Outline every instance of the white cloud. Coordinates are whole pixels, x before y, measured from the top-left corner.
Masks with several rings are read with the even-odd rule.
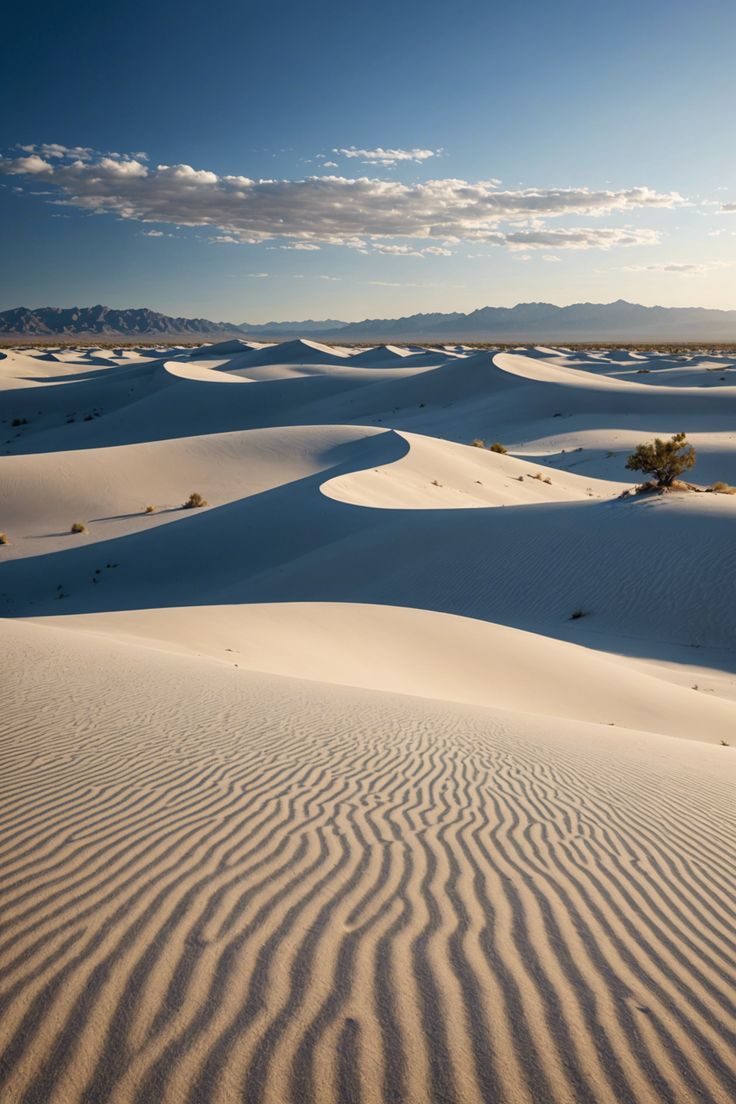
[[[39,153],[43,158],[51,159],[72,158],[82,160],[89,160],[92,156],[94,152],[92,148],[79,146],[69,147],[56,143],[44,143],[40,145],[23,145],[16,147],[27,153]]]
[[[516,231],[501,235],[504,244],[508,245],[512,250],[547,249],[551,247],[576,250],[596,248],[607,249],[613,246],[648,245],[657,244],[660,239],[658,232],[646,229],[586,227],[588,228],[531,230]]]
[[[338,163],[334,161],[323,161],[323,168],[338,168]]]
[[[318,244],[303,242],[297,242],[284,245],[279,247],[284,250],[307,251],[317,251],[321,248]]]
[[[585,188],[528,188],[500,191],[490,182],[471,183],[451,178],[408,184],[365,177],[314,176],[301,180],[253,180],[244,176],[222,176],[184,164],[149,166],[137,158],[96,154],[91,160],[49,161],[34,153],[24,157],[0,158],[0,173],[32,178],[51,190],[55,203],[142,222],[206,228],[219,234],[215,241],[249,243],[280,242],[298,249],[313,249],[322,244],[342,245],[352,249],[374,249],[399,255],[445,255],[455,242],[504,246],[513,249],[582,249],[657,243],[659,234],[651,230],[624,228],[548,228],[545,223],[558,218],[675,207],[684,201],[676,192],[660,193],[643,186],[614,191]]]
[[[736,261],[708,261],[704,262],[680,262],[658,263],[643,265],[624,266],[621,270],[632,272],[652,272],[669,273],[681,275],[701,275],[711,271],[736,266]]]
[[[257,272],[255,273],[246,273],[245,275],[250,278],[256,278],[258,279],[269,278],[270,274],[265,272]]]
[[[350,148],[336,148],[331,152],[342,154],[345,158],[358,159],[365,164],[378,164],[386,166],[394,165],[398,162],[410,162],[421,163],[431,158],[441,151],[437,150],[419,149],[404,150],[400,149],[384,149],[380,147],[372,150]]]
[[[165,236],[163,231],[152,229],[144,232],[144,236],[153,237],[160,237]]]
[[[28,156],[13,159],[9,161],[4,160],[0,162],[0,169],[5,172],[11,174],[36,174],[53,172],[53,166],[36,154],[33,153]]]
[[[435,246],[424,247],[417,249],[405,244],[400,245],[386,244],[377,244],[375,248],[375,252],[386,255],[407,256],[420,258],[428,255],[443,256],[449,256],[453,255],[453,251],[443,247]]]
[[[731,214],[736,214],[736,202],[722,204],[720,209],[720,213]]]

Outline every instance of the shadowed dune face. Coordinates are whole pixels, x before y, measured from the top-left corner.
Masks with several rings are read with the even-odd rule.
[[[736,368],[732,359],[541,349],[504,353],[388,347],[355,351],[299,341],[265,346],[236,340],[196,350],[11,350],[2,357],[0,612],[5,648],[0,693],[0,1101],[15,1104],[444,1104],[729,1104],[734,1098],[733,747],[736,742],[736,496],[695,492],[618,500],[637,478],[624,464],[636,442],[685,429],[699,452],[693,480],[736,482]],[[181,508],[194,491],[208,502],[202,509]]]

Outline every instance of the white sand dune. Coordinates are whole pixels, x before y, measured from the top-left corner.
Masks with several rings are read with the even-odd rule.
[[[736,375],[733,358],[540,349],[501,353],[392,347],[348,351],[301,340],[273,346],[234,340],[191,350],[7,350],[0,360],[0,531],[0,620],[5,648],[0,694],[0,1100],[18,1104],[292,1104],[629,1104],[726,1104],[734,1099],[733,794],[736,722],[736,495],[687,493],[619,498],[636,479],[624,460],[641,439],[685,429],[698,449],[695,482],[736,481]],[[506,455],[469,444],[475,437],[504,443]],[[207,508],[181,509],[192,490],[207,498]]]

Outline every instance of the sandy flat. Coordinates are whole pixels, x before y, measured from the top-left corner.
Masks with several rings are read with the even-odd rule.
[[[727,1103],[734,1099],[734,751],[736,736],[736,495],[698,493],[620,498],[635,478],[624,462],[637,441],[685,429],[699,450],[693,480],[736,482],[736,375],[733,359],[536,349],[502,353],[393,347],[350,351],[302,341],[267,346],[238,341],[192,350],[6,350],[0,361],[0,531],[0,620],[5,648],[0,691],[0,1101],[12,1104],[574,1104]],[[181,509],[192,490],[208,500],[204,509]],[[505,455],[470,444],[503,442]]]

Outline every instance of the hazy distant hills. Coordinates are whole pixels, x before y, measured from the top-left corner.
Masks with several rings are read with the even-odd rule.
[[[414,315],[398,319],[377,319],[348,324],[339,330],[339,340],[431,340],[522,342],[570,342],[601,341],[605,342],[686,341],[736,342],[736,312],[696,308],[645,307],[619,300],[609,304],[584,303],[561,307],[546,303],[523,303],[511,308],[487,307],[465,314]]]
[[[0,312],[0,335],[47,338],[52,339],[70,336],[92,336],[125,338],[158,337],[166,338],[180,336],[195,338],[239,331],[228,323],[218,323],[207,320],[167,316],[145,308],[116,309],[99,305],[91,307],[77,307],[67,308],[45,307],[33,309],[22,307]]]
[[[22,307],[0,312],[0,337],[11,340],[89,338],[128,340],[197,341],[236,335],[277,339],[305,336],[350,342],[418,341],[429,342],[449,341],[530,342],[736,342],[736,312],[698,308],[647,307],[620,300],[607,304],[584,303],[561,307],[546,303],[523,303],[510,308],[488,306],[471,312],[417,314],[396,319],[369,319],[359,322],[347,323],[332,319],[257,324],[220,322],[169,316],[144,308],[115,309],[104,306],[63,308],[49,307],[31,309]]]

